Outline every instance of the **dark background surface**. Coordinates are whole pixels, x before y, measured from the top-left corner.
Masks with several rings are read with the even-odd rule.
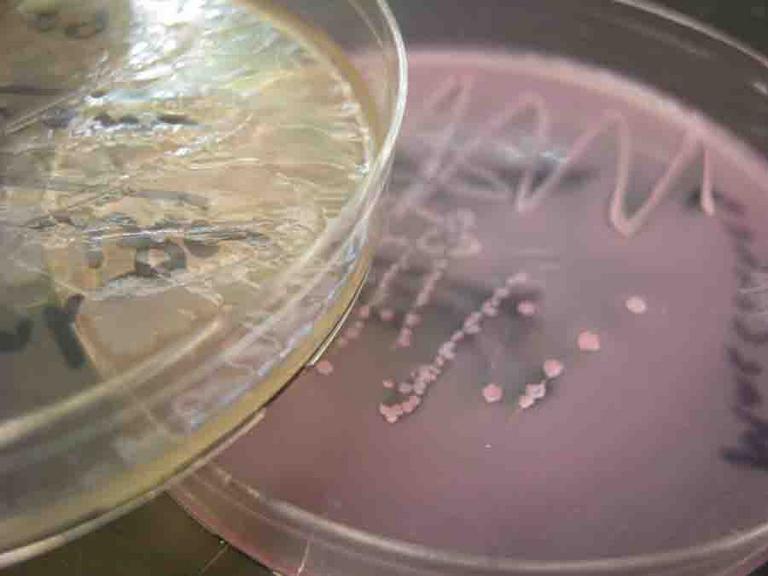
[[[138,576],[267,576],[270,572],[244,556],[216,537],[208,533],[189,517],[167,496],[162,497],[117,521],[68,545],[41,557],[0,572],[0,576]],[[667,0],[660,3],[695,17],[713,25],[768,55],[768,0]],[[768,566],[754,575],[768,576]]]

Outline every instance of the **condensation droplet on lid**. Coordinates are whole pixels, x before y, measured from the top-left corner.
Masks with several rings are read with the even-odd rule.
[[[579,349],[585,352],[597,352],[601,350],[601,343],[599,335],[590,331],[584,331],[578,335],[578,345]]]
[[[500,402],[503,398],[504,392],[502,388],[496,384],[491,383],[483,388],[482,393],[484,399],[487,403],[491,404]]]

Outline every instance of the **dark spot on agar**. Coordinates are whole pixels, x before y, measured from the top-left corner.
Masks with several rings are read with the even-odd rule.
[[[106,11],[98,11],[92,15],[89,19],[68,25],[64,28],[64,34],[71,39],[89,39],[103,32],[108,27],[108,15]]]
[[[187,256],[183,249],[172,241],[166,241],[166,242],[154,244],[151,248],[144,248],[137,251],[134,261],[134,271],[136,276],[144,278],[154,278],[167,275],[174,271],[186,269],[187,265]],[[156,250],[164,252],[166,256],[166,260],[154,266],[150,261],[151,250]]]
[[[139,125],[140,121],[138,117],[132,114],[127,114],[120,117],[119,122],[124,125]]]
[[[90,269],[96,269],[100,268],[103,264],[104,260],[104,255],[101,249],[97,246],[92,246],[87,248],[85,253],[86,261]]]
[[[215,256],[220,250],[218,246],[187,239],[184,242],[185,246],[193,256],[200,258],[209,258]]]
[[[13,332],[6,332],[0,331],[0,353],[9,353],[18,352],[28,345],[31,337],[33,327],[32,320],[25,318],[18,321]]]
[[[85,364],[86,358],[85,353],[73,328],[72,323],[77,313],[73,314],[71,299],[67,303],[64,308],[53,306],[47,306],[44,310],[44,317],[48,328],[53,335],[56,342],[67,364],[71,368],[80,368]]]
[[[110,224],[113,224],[127,228],[131,228],[137,231],[136,222],[132,217],[125,214],[119,212],[115,212],[107,216],[104,221]]]
[[[65,211],[56,211],[51,214],[52,218],[58,223],[63,224],[73,225],[74,224],[72,219],[71,214]]]
[[[134,261],[134,275],[140,278],[156,278],[160,273],[148,262],[149,253],[148,249],[142,249],[137,252]]]
[[[45,126],[52,129],[63,129],[69,126],[72,120],[75,118],[76,114],[73,110],[65,108],[58,108],[47,113],[42,121]]]
[[[48,215],[41,217],[33,220],[27,224],[27,227],[33,230],[44,230],[50,228],[55,227],[57,223],[56,219]]]
[[[126,248],[140,250],[147,250],[154,244],[151,236],[147,231],[127,230],[120,238],[118,241],[118,245],[122,248]]]
[[[107,127],[113,127],[119,123],[109,114],[105,112],[103,112],[98,114],[98,115],[94,117],[94,121],[102,126]]]
[[[76,294],[69,297],[66,301],[62,310],[64,311],[68,318],[72,321],[74,320],[79,312],[81,306],[85,299],[84,295],[80,294]]]
[[[28,21],[31,27],[40,32],[47,32],[53,30],[57,25],[59,20],[58,13],[54,11],[39,13],[29,17]]]
[[[182,114],[164,113],[157,116],[159,122],[166,124],[173,125],[184,125],[188,126],[198,124],[196,122],[187,116]]]

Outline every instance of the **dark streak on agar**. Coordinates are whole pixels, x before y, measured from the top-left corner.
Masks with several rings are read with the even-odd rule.
[[[759,390],[752,380],[744,377],[740,377],[737,382],[738,392],[738,397],[739,405],[748,408],[756,407],[762,403],[762,396]]]
[[[764,330],[756,330],[748,326],[742,318],[736,318],[734,321],[734,328],[738,336],[744,341],[750,344],[761,346],[768,344],[768,329]]]
[[[738,309],[742,312],[748,313],[753,312],[760,311],[760,305],[756,302],[754,294],[738,294],[735,298],[735,304]]]
[[[742,243],[736,244],[735,250],[737,257],[742,264],[753,269],[759,269],[761,265],[757,257],[750,248]]]
[[[749,376],[758,376],[762,374],[763,370],[762,366],[758,363],[745,357],[736,347],[730,347],[728,350],[728,357],[731,364],[733,366],[742,374]]]
[[[46,306],[44,310],[44,317],[48,328],[52,333],[61,352],[68,366],[73,369],[82,367],[87,359],[85,353],[72,326],[84,298],[81,294],[69,298],[63,307],[51,306]]]
[[[722,451],[723,458],[735,465],[768,471],[768,422],[743,408],[736,408],[736,415],[750,427],[739,437],[739,448],[727,448]]]
[[[6,85],[0,85],[0,94],[4,94],[22,96],[56,96],[62,94],[62,89],[50,88],[16,84],[8,84]]]
[[[742,203],[719,191],[714,191],[714,197],[717,207],[722,209],[736,216],[744,216],[746,212],[746,208]]]
[[[726,231],[734,241],[734,248],[737,262],[736,274],[741,291],[735,298],[735,305],[738,311],[734,319],[734,329],[739,340],[744,343],[754,345],[768,344],[768,331],[756,330],[748,324],[744,317],[762,312],[761,297],[768,292],[762,288],[762,279],[755,276],[765,269],[749,246],[754,239],[754,232],[743,220],[745,216],[744,205],[717,192],[715,198],[719,206],[731,214],[735,221],[724,220],[723,224]],[[726,448],[721,451],[722,457],[733,465],[768,472],[768,423],[752,411],[763,403],[762,394],[754,379],[761,376],[764,370],[760,363],[745,356],[736,346],[728,348],[729,361],[736,371],[737,401],[736,415],[748,426],[747,431],[740,435],[737,447]]]
[[[157,116],[159,122],[166,124],[173,125],[179,125],[188,126],[197,125],[197,122],[196,122],[187,116],[182,114],[164,113]]]
[[[752,242],[754,238],[754,234],[748,227],[742,226],[738,224],[726,224],[725,226],[727,231],[732,238],[736,241],[742,243],[747,243]]]
[[[85,297],[81,294],[75,294],[77,295],[70,296],[65,303],[63,310],[71,320],[74,320],[79,312],[81,306],[85,299]]]

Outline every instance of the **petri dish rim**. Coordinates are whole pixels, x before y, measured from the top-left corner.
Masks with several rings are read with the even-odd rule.
[[[365,226],[375,209],[394,155],[396,144],[405,116],[408,88],[408,64],[404,39],[397,22],[386,0],[372,0],[370,9],[365,11],[356,0],[346,0],[359,15],[361,22],[381,48],[392,67],[392,77],[390,81],[391,100],[380,118],[384,130],[371,162],[371,167],[363,182],[347,204],[341,216],[325,230],[306,253],[283,272],[281,278],[329,249],[335,232],[345,225],[344,213],[358,217],[351,225],[347,219],[350,235],[361,226]],[[109,510],[97,510],[69,525],[59,526],[56,532],[48,533],[14,548],[0,551],[0,568],[29,559],[83,535],[127,513],[162,493],[175,481],[198,470],[254,426],[261,418],[263,412],[259,411],[248,417],[198,455],[196,460],[171,471],[159,485],[129,497]],[[63,403],[41,408],[16,418],[0,423],[0,447],[12,444],[102,401],[110,398],[116,392],[123,391],[131,384],[123,375],[102,382],[100,386]],[[286,309],[302,298],[303,290],[286,302]],[[172,363],[175,357],[154,367],[158,371]],[[249,338],[265,331],[269,326],[259,326]],[[371,12],[375,13],[380,28],[376,29],[370,17]]]
[[[12,444],[37,431],[109,397],[118,391],[125,390],[168,367],[185,355],[186,351],[205,336],[204,331],[191,338],[187,345],[158,361],[154,358],[148,362],[103,382],[99,386],[59,403],[37,409],[31,412],[0,423],[0,447]],[[381,187],[376,184],[384,181],[405,116],[408,87],[408,67],[405,43],[395,18],[386,0],[373,0],[384,22],[395,52],[396,75],[393,79],[396,83],[394,97],[387,113],[389,117],[386,132],[371,164],[371,168],[361,186],[345,208],[345,212],[353,211],[364,200],[369,202],[368,210],[360,216],[359,221],[352,230],[368,219],[381,193]],[[343,222],[337,221],[325,231],[306,253],[282,273],[280,277],[290,276],[291,271],[299,269],[327,248],[335,229],[341,226]],[[348,0],[369,28],[376,40],[381,41],[369,20],[363,17],[364,12],[355,0]],[[248,335],[248,339],[256,338],[270,327],[270,322],[256,328]],[[288,308],[302,297],[302,291],[286,302],[284,308]]]
[[[227,487],[241,483],[213,461],[189,479],[194,483],[201,483],[234,506],[271,524],[278,523],[278,529],[308,537],[313,541],[367,561],[369,553],[375,554],[374,558],[396,566],[406,566],[415,573],[429,573],[441,567],[454,569],[461,568],[489,574],[524,573],[535,574],[568,573],[614,573],[618,570],[632,570],[655,569],[688,564],[709,559],[719,554],[742,550],[755,553],[747,547],[762,539],[768,540],[768,519],[750,529],[707,541],[697,545],[651,553],[600,558],[550,561],[509,557],[499,557],[456,552],[382,536],[327,519],[285,501],[271,498],[254,487],[239,485],[245,497],[258,502],[258,509],[252,509],[218,486],[218,482]],[[693,18],[647,0],[608,0],[614,4],[623,5],[643,13],[686,28],[738,52],[768,73],[768,58],[735,38]],[[196,499],[195,494],[182,484],[175,492],[175,500],[194,517],[200,518],[188,504]],[[206,478],[213,477],[213,483]]]

